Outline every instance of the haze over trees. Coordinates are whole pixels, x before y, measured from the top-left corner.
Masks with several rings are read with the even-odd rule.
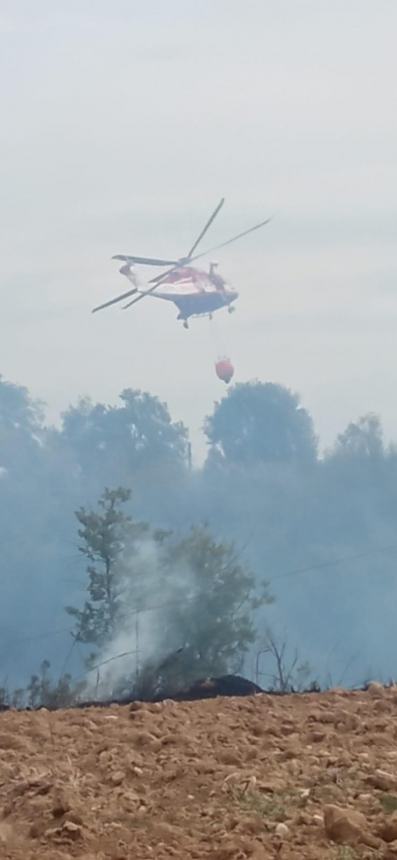
[[[209,459],[211,464],[217,462],[242,467],[268,463],[295,463],[303,466],[315,462],[317,450],[317,441],[314,434],[312,419],[300,403],[299,397],[280,385],[256,382],[235,385],[228,391],[228,395],[220,402],[216,404],[213,414],[205,420],[205,431],[210,447]]]
[[[80,550],[87,561],[87,595],[82,607],[68,607],[67,611],[75,620],[73,634],[75,641],[96,648],[86,659],[88,667],[98,664],[104,654],[111,688],[124,685],[127,691],[145,688],[147,693],[159,693],[164,685],[176,689],[198,678],[235,671],[243,664],[245,653],[256,638],[252,612],[271,600],[265,582],[256,596],[254,577],[241,563],[232,544],[217,543],[206,527],[194,527],[181,539],[175,539],[171,532],[153,531],[148,524],[135,522],[123,509],[131,494],[121,487],[114,490],[105,489],[95,510],[80,509],[76,514],[79,524]],[[124,655],[123,662],[109,667],[113,654],[116,660],[120,653]]]
[[[185,570],[201,570],[200,593],[214,589],[218,570],[235,566],[256,579],[244,586],[249,601],[262,596],[261,583],[266,579],[275,604],[251,605],[249,614],[260,640],[270,624],[309,660],[317,677],[335,683],[359,682],[369,675],[386,678],[395,674],[395,636],[397,481],[397,455],[394,447],[385,445],[379,418],[371,414],[354,420],[338,436],[333,447],[320,456],[313,421],[298,396],[281,386],[256,381],[231,387],[203,423],[208,442],[208,457],[201,468],[190,469],[187,427],[172,420],[166,405],[150,394],[131,389],[122,392],[117,404],[111,405],[82,400],[67,409],[58,428],[47,426],[41,405],[33,401],[26,389],[0,378],[0,532],[2,555],[0,618],[1,671],[13,688],[27,680],[45,658],[49,658],[54,676],[85,671],[87,652],[107,643],[89,640],[90,611],[99,605],[87,591],[87,564],[97,564],[78,550],[75,510],[86,547],[95,537],[98,498],[109,504],[103,488],[123,488],[122,525],[131,530],[131,560],[146,574],[140,578],[162,597],[165,570],[178,569],[178,576],[167,578],[178,598],[180,608],[151,624],[142,621],[140,650],[145,637],[156,636],[156,650],[166,655],[186,644],[186,632],[199,617],[211,621],[212,603],[186,610],[192,582]],[[255,676],[255,644],[248,636],[243,668],[246,675]],[[198,668],[192,650],[183,669],[193,666],[203,672],[211,664],[197,638],[193,651],[204,655]],[[233,613],[226,579],[219,594],[218,609]],[[223,661],[221,638],[217,643],[220,669],[235,658],[230,652]],[[67,615],[65,605],[83,614]],[[137,603],[138,593],[129,597]]]

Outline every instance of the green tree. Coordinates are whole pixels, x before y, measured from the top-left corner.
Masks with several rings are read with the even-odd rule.
[[[280,463],[293,462],[305,464],[315,461],[317,445],[312,420],[309,414],[300,404],[299,397],[282,386],[271,383],[251,382],[237,385],[228,390],[228,395],[215,405],[214,413],[206,419],[204,428],[210,445],[210,462],[221,462],[237,465],[245,465],[263,463]]]
[[[162,631],[162,653],[171,655],[157,667],[157,683],[180,687],[198,678],[241,670],[246,653],[256,637],[254,611],[264,604],[272,602],[268,590],[267,583],[263,582],[259,590],[255,587],[255,577],[243,564],[234,545],[217,541],[206,526],[192,528],[189,534],[180,541],[167,543],[164,554],[162,590],[168,592],[172,597],[160,620]]]
[[[68,607],[67,611],[75,620],[74,636],[79,642],[95,645],[96,651],[87,662],[90,667],[116,641],[129,642],[140,653],[131,661],[135,672],[123,671],[124,676],[118,676],[118,688],[130,691],[137,682],[137,666],[140,685],[153,692],[170,683],[175,687],[185,685],[195,678],[233,671],[241,667],[245,654],[255,638],[254,612],[264,603],[271,602],[266,583],[257,591],[254,575],[243,566],[234,545],[217,541],[206,527],[192,528],[187,536],[178,540],[168,533],[153,530],[146,524],[135,523],[122,507],[131,498],[128,490],[120,488],[114,490],[106,489],[99,501],[99,511],[78,510],[76,515],[79,522],[80,551],[87,557],[88,597],[82,608]],[[117,675],[117,668],[113,663],[111,670],[114,679]]]
[[[144,524],[136,524],[122,507],[131,498],[130,490],[121,487],[111,490],[106,488],[98,503],[99,511],[91,511],[81,508],[75,513],[80,526],[78,533],[81,542],[78,550],[88,559],[87,571],[88,577],[88,597],[82,609],[67,607],[67,612],[76,619],[76,624],[73,634],[77,641],[88,644],[93,644],[100,649],[116,635],[120,628],[122,615],[124,610],[125,595],[130,575],[130,553],[133,542],[144,535],[149,528]]]
[[[64,414],[60,443],[70,450],[83,474],[93,479],[97,476],[105,482],[115,482],[139,473],[143,475],[146,481],[160,469],[166,470],[179,469],[186,465],[188,453],[188,432],[181,422],[172,422],[167,406],[154,396],[138,390],[126,389],[120,393],[120,403],[116,405],[93,404],[89,399],[83,399]]]
[[[379,416],[370,413],[359,418],[357,422],[351,422],[347,427],[344,432],[338,435],[334,448],[329,455],[342,459],[354,459],[362,461],[380,461],[385,457],[385,453],[383,438],[383,431]]]
[[[13,478],[22,476],[27,471],[39,471],[45,458],[42,450],[46,432],[43,423],[42,405],[32,399],[27,389],[4,380],[0,374],[0,467],[3,473],[7,473],[9,469]]]

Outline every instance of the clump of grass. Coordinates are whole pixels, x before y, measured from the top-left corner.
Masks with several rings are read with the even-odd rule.
[[[257,790],[252,790],[244,791],[240,789],[236,789],[233,793],[235,800],[239,802],[242,807],[261,816],[265,819],[280,822],[285,821],[288,817],[288,809],[291,805],[295,806],[302,801],[300,797],[297,793],[287,791],[278,793],[270,794],[263,793]]]
[[[346,845],[342,845],[337,848],[337,852],[335,856],[336,860],[356,860],[357,854],[352,847]]]
[[[397,810],[397,796],[390,794],[384,794],[379,797],[379,801],[383,809],[386,814],[391,814]]]

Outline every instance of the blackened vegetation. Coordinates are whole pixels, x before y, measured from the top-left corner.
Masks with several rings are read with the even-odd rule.
[[[46,706],[48,710],[59,710],[69,708],[108,707],[113,704],[126,705],[137,701],[151,703],[159,702],[169,699],[176,701],[190,701],[220,697],[235,697],[250,696],[267,692],[253,682],[237,675],[223,675],[225,676],[200,679],[184,689],[175,690],[173,687],[163,688],[161,694],[137,696],[133,691],[130,695],[124,695],[120,697],[112,697],[108,699],[90,699],[82,701],[71,702],[69,705],[50,703]],[[0,706],[0,711],[9,711],[12,706],[4,704]],[[23,710],[37,710],[44,706],[39,705],[35,707],[19,708]]]
[[[138,697],[134,694],[108,700],[81,702],[77,704],[78,708],[96,706],[104,707],[113,704],[130,704],[138,700],[150,703],[160,702],[169,699],[176,701],[191,701],[219,697],[250,696],[266,692],[255,683],[237,675],[223,675],[225,676],[200,679],[184,689],[175,690],[173,687],[163,688],[161,694]]]
[[[176,690],[172,687],[162,689],[161,694],[138,696],[134,693],[120,697],[114,697],[104,700],[89,700],[73,703],[70,707],[84,708],[91,707],[108,707],[113,704],[124,705],[131,704],[138,701],[149,703],[154,703],[167,700],[180,701],[193,701],[221,697],[240,697],[251,696],[259,694],[284,696],[293,693],[299,694],[320,693],[321,689],[317,683],[313,683],[308,689],[297,691],[292,689],[288,691],[266,690],[255,683],[238,675],[229,674],[224,676],[199,679],[186,688]],[[49,710],[58,710],[60,707],[50,707]]]
[[[199,679],[186,689],[170,695],[163,695],[155,700],[160,701],[166,698],[172,698],[178,701],[189,701],[220,696],[249,696],[265,692],[257,684],[242,677],[237,675],[226,675],[216,678]]]

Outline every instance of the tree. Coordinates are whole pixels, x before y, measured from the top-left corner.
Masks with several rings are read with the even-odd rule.
[[[41,405],[34,400],[27,389],[0,378],[0,541],[2,548],[2,598],[0,610],[0,632],[6,643],[11,639],[45,630],[49,621],[56,626],[65,600],[59,595],[66,590],[64,576],[67,576],[64,562],[69,513],[74,504],[68,490],[67,474],[62,457],[54,457],[48,443],[48,430],[44,422]],[[22,684],[43,657],[43,642],[38,637],[17,651],[12,658],[13,683]],[[51,656],[55,669],[64,657],[65,640],[56,636]]]
[[[265,582],[256,590],[254,576],[242,563],[233,544],[218,542],[206,526],[192,528],[189,534],[181,540],[167,544],[164,558],[162,591],[170,595],[170,602],[160,618],[162,634],[162,653],[170,656],[156,666],[157,685],[175,688],[183,686],[198,678],[223,674],[241,669],[245,654],[257,636],[252,613],[262,605],[272,601]]]
[[[338,458],[348,459],[380,461],[384,458],[385,454],[383,439],[383,432],[380,420],[376,415],[370,413],[359,418],[357,422],[351,422],[343,433],[339,434],[337,438],[336,443],[331,455]]]
[[[316,440],[310,415],[301,405],[298,397],[282,386],[271,383],[252,382],[236,385],[228,391],[227,396],[216,405],[212,416],[207,417],[204,427],[210,447],[210,462],[222,462],[237,465],[253,465],[261,463],[287,463],[292,462],[304,464],[315,462],[316,456]]]
[[[76,407],[72,407],[64,414],[60,443],[73,452],[75,460],[85,476],[115,485],[117,481],[124,481],[126,476],[135,481],[138,473],[146,483],[151,476],[155,477],[160,469],[180,468],[186,466],[188,451],[188,432],[181,422],[172,422],[167,406],[156,397],[138,390],[126,389],[120,395],[121,405],[107,406],[100,403],[94,404],[88,399],[81,399]]]
[[[13,432],[16,430],[20,430],[31,436],[40,431],[42,420],[42,411],[41,404],[32,400],[27,389],[7,381],[0,375],[0,425],[2,437],[5,432]]]
[[[301,692],[308,684],[311,671],[310,664],[306,661],[300,661],[298,649],[294,649],[293,653],[289,653],[287,638],[281,638],[275,635],[272,630],[268,628],[261,643],[261,647],[256,656],[256,675],[255,679],[257,684],[261,684],[261,676],[267,677],[270,682],[270,690],[284,693],[291,692]],[[261,658],[268,657],[271,664],[267,672],[260,671]],[[310,689],[318,689],[317,682],[311,682]]]
[[[7,472],[11,468],[14,474],[22,471],[33,466],[37,468],[41,457],[41,443],[44,435],[43,418],[41,404],[32,400],[27,389],[6,381],[0,375],[0,467]]]
[[[113,663],[110,668],[112,680],[120,690],[125,688],[130,692],[137,681],[154,691],[166,684],[182,686],[191,680],[208,674],[225,673],[241,666],[245,653],[255,638],[253,611],[270,600],[266,584],[256,590],[254,576],[243,566],[233,545],[217,542],[206,527],[195,528],[184,538],[177,540],[170,534],[152,529],[146,524],[135,523],[122,507],[131,497],[127,489],[106,490],[99,501],[99,511],[87,511],[82,507],[76,514],[79,524],[80,550],[88,559],[88,597],[82,608],[68,607],[67,612],[77,621],[72,635],[80,642],[94,645],[98,652],[89,659],[88,665],[93,666],[93,656],[100,662],[102,657],[120,651],[135,654],[135,659],[120,664],[121,670]],[[135,665],[135,678],[128,666]]]
[[[106,488],[98,503],[100,511],[88,511],[82,507],[75,513],[81,527],[77,531],[82,542],[79,547],[80,552],[88,559],[87,574],[89,599],[85,601],[83,609],[67,607],[67,612],[76,619],[76,626],[73,634],[76,640],[102,648],[115,636],[120,627],[120,619],[123,609],[123,601],[129,576],[128,557],[132,542],[142,536],[147,530],[147,525],[134,523],[131,517],[123,511],[122,506],[131,498],[130,490],[120,487],[112,491]]]

